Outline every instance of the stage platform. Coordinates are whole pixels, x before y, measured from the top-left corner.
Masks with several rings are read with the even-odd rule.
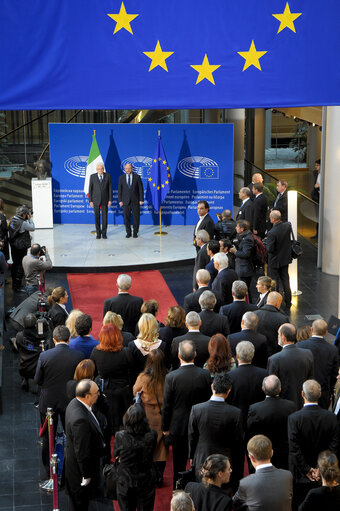
[[[54,271],[100,272],[107,271],[141,270],[173,265],[194,260],[196,253],[193,243],[193,225],[185,226],[166,226],[161,229],[169,234],[159,237],[153,233],[159,231],[159,226],[153,226],[141,225],[138,238],[126,238],[125,227],[121,225],[109,225],[106,240],[102,239],[97,240],[93,225],[87,224],[56,224],[53,229],[37,229],[32,234],[33,241],[47,247],[53,263]]]

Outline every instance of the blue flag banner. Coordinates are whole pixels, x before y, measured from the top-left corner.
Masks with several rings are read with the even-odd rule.
[[[273,107],[278,106],[340,105],[340,68],[338,61],[340,50],[340,0],[255,0],[172,0],[167,2],[156,0],[1,0],[0,5],[1,34],[4,44],[0,56],[0,109],[128,109]]]
[[[158,136],[157,145],[154,157],[149,172],[147,194],[147,199],[149,203],[153,205],[155,210],[159,211],[160,208],[171,188],[171,175],[169,166],[164,150],[160,136]]]

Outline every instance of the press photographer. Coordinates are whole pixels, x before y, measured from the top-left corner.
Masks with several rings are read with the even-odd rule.
[[[50,270],[53,266],[47,248],[36,243],[31,246],[30,253],[25,256],[22,261],[26,283],[26,291],[28,295],[30,295],[39,290],[44,292],[45,286],[45,274],[46,270]]]
[[[9,235],[9,240],[11,248],[11,254],[13,263],[11,268],[12,276],[12,286],[15,291],[20,292],[26,292],[22,287],[22,277],[24,276],[24,272],[22,264],[22,260],[27,253],[27,249],[31,246],[31,238],[29,232],[35,230],[35,226],[32,217],[32,213],[26,205],[23,205],[17,208],[15,217],[14,215],[10,222],[8,231]]]

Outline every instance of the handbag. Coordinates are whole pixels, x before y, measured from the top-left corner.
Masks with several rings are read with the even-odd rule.
[[[116,458],[113,464],[106,464],[103,469],[104,487],[104,494],[106,498],[113,500],[117,500],[117,490],[118,470],[119,462]]]
[[[184,490],[187,484],[196,480],[195,477],[195,470],[193,466],[190,466],[192,467],[188,470],[181,472],[178,473],[178,479],[176,482],[176,490]]]
[[[303,251],[299,241],[295,239],[295,237],[292,229],[291,231],[292,238],[291,241],[291,255],[293,259],[296,259],[300,257],[303,253]]]

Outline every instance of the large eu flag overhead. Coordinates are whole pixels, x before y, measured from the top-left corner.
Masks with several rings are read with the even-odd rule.
[[[340,0],[211,0],[100,0],[1,0],[0,5],[1,33],[3,43],[0,55],[0,109],[127,109],[275,107],[280,106],[340,105],[340,68],[338,61],[340,50]]]
[[[147,200],[153,205],[155,210],[159,211],[162,204],[171,188],[171,183],[172,183],[170,170],[168,164],[165,154],[161,138],[159,133],[158,137],[157,144],[152,164],[148,173],[149,177],[148,177]]]

